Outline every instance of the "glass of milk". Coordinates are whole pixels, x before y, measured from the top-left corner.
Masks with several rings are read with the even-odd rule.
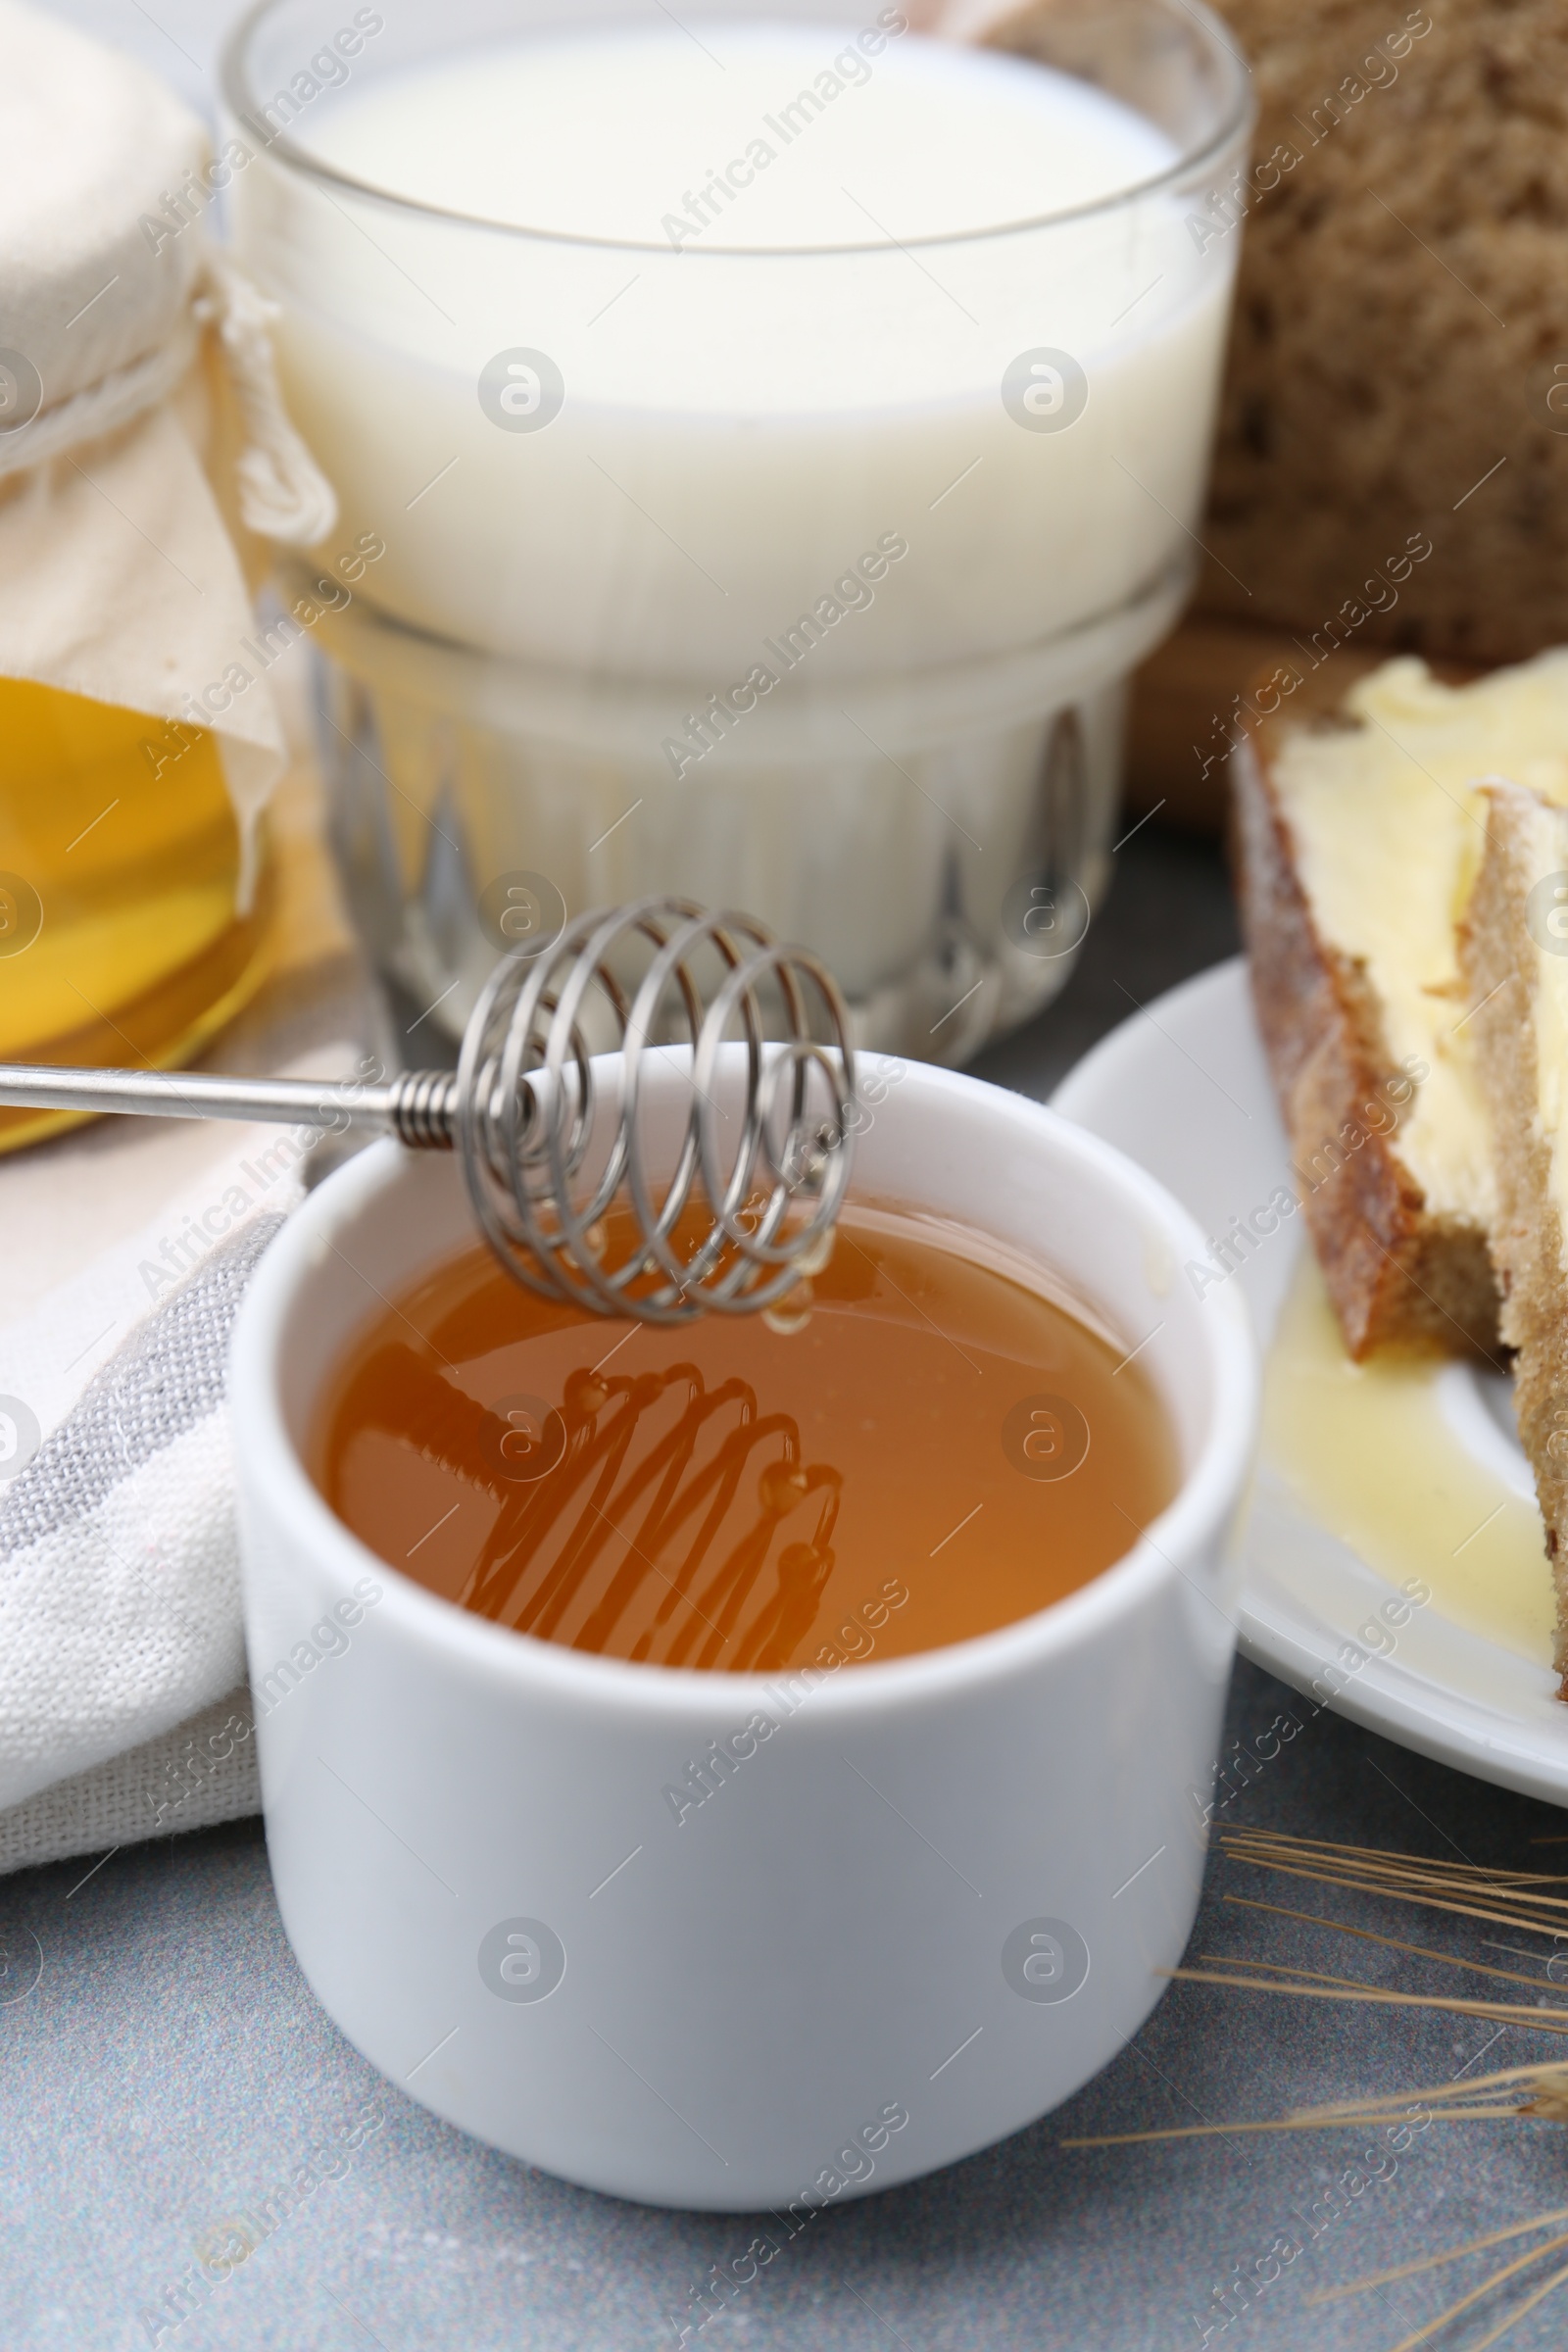
[[[1126,675],[1172,625],[1192,579],[1239,234],[1224,194],[1246,155],[1250,81],[1222,27],[1192,0],[1028,0],[982,46],[881,0],[736,0],[714,15],[638,0],[264,0],[228,50],[223,157],[239,256],[271,299],[286,398],[342,500],[339,533],[309,573],[283,581],[285,616],[258,656],[305,628],[325,651],[323,714],[338,835],[371,938],[431,1022],[458,1031],[496,954],[589,906],[659,890],[744,908],[828,960],[867,1045],[956,1062],[1047,1002],[1068,972],[1109,870]]]

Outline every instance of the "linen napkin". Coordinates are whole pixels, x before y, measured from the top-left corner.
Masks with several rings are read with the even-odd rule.
[[[0,1334],[0,1868],[251,1811],[257,1802],[241,1618],[225,1372],[228,1342],[244,1289],[265,1248],[298,1200],[319,1129],[229,1129],[224,1150],[143,1224]],[[89,1200],[100,1170],[77,1162],[75,1188]],[[342,1046],[320,1057],[334,1076],[348,1066]]]

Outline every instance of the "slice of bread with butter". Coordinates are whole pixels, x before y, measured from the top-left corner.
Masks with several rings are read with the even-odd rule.
[[[1487,841],[1483,779],[1501,773],[1568,805],[1568,649],[1459,684],[1445,682],[1413,657],[1353,668],[1331,662],[1301,683],[1241,740],[1233,763],[1240,894],[1255,1003],[1280,1100],[1306,1217],[1349,1352],[1357,1358],[1383,1344],[1410,1342],[1495,1353],[1497,1292],[1487,1249],[1497,1197],[1472,1013],[1459,964],[1457,930]]]
[[[1525,784],[1500,781],[1483,787],[1489,833],[1480,872],[1460,929],[1461,963],[1471,1002],[1475,1052],[1493,1138],[1496,1196],[1491,1246],[1502,1295],[1501,1339],[1513,1353],[1515,1417],[1535,1476],[1558,1604],[1555,1663],[1568,1696],[1568,809]]]
[[[1401,1343],[1513,1362],[1518,1430],[1534,1470],[1557,1595],[1557,1669],[1568,1696],[1568,648],[1459,684],[1444,681],[1411,657],[1303,679],[1241,738],[1232,760],[1238,878],[1254,999],[1307,1223],[1350,1357]]]

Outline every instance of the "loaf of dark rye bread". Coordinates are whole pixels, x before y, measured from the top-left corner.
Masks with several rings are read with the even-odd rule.
[[[1330,621],[1412,530],[1430,533],[1435,554],[1365,625],[1359,640],[1473,662],[1513,662],[1568,638],[1568,16],[1560,0],[1457,0],[1431,8],[1397,0],[1215,0],[1252,66],[1259,115],[1240,234],[1241,266],[1204,543],[1210,555],[1199,594],[1202,610],[1311,632]]]
[[[1356,640],[1474,663],[1517,661],[1568,637],[1568,11],[1559,0],[1450,0],[1443,8],[1394,0],[1213,0],[1251,69],[1258,113],[1250,168],[1238,184],[1199,189],[1186,209],[1195,239],[1235,241],[1241,266],[1203,544],[1200,611],[1310,636],[1333,625],[1411,534],[1430,537],[1434,553],[1394,595],[1379,586]],[[910,0],[917,24],[1050,62],[1064,55],[1054,0]],[[1158,29],[1159,11],[1135,0],[1105,0],[1105,15],[1125,18],[1130,41]]]

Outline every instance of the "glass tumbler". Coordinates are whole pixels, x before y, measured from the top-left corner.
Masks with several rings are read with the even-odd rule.
[[[1238,242],[1207,210],[1246,154],[1250,78],[1222,27],[1190,0],[1069,0],[1023,16],[1028,56],[1126,103],[1163,132],[1175,161],[1115,198],[955,235],[785,249],[724,246],[723,223],[680,246],[546,232],[439,210],[357,178],[331,162],[333,118],[374,83],[507,38],[620,27],[627,0],[378,0],[377,31],[341,56],[342,0],[263,0],[231,41],[224,72],[238,257],[272,299],[286,399],[343,505],[321,570],[284,588],[322,652],[320,716],[338,848],[367,936],[422,1016],[457,1036],[496,955],[589,907],[657,890],[745,909],[825,958],[866,1046],[960,1063],[1060,988],[1109,876],[1127,675],[1173,624],[1191,585]],[[731,0],[720,22],[780,21],[819,27],[827,57],[863,28],[861,14],[830,0]]]

